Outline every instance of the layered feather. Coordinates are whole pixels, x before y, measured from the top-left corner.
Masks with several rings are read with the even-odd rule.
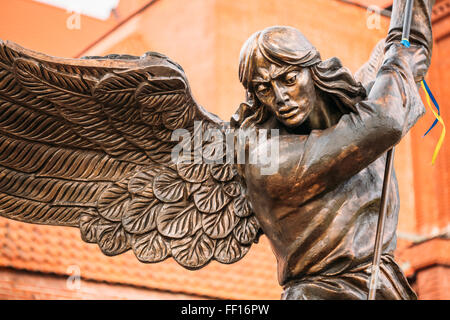
[[[224,133],[225,124],[198,106],[192,97],[183,70],[175,63],[158,53],[149,53],[142,57],[119,56],[82,59],[58,59],[27,50],[14,44],[0,42],[0,216],[31,223],[79,227],[84,241],[98,244],[104,255],[116,255],[131,249],[141,262],[157,262],[172,257],[183,266],[190,269],[199,269],[213,260],[223,263],[233,263],[244,256],[257,236],[259,226],[232,164],[187,163],[180,158],[174,164],[171,153],[177,142],[171,140],[173,130],[182,129],[194,135],[194,121],[203,121],[199,130],[203,133],[210,128]],[[212,152],[217,145],[208,142],[199,145],[191,141],[187,141],[191,151],[190,158],[197,152]]]

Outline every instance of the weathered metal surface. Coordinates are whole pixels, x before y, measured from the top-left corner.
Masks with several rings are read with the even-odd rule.
[[[430,2],[416,0],[411,31],[411,49],[398,44],[401,31],[398,27],[404,0],[395,1],[390,33],[375,49],[369,61],[354,76],[335,58],[323,61],[315,48],[298,30],[288,27],[271,27],[254,34],[243,47],[240,64],[240,79],[247,92],[247,98],[228,124],[201,108],[192,97],[185,74],[180,66],[161,54],[149,53],[142,57],[124,56],[90,57],[83,59],[60,59],[29,51],[12,43],[0,43],[0,216],[31,223],[79,227],[83,241],[97,243],[105,255],[116,255],[132,249],[141,262],[158,262],[171,257],[187,269],[199,269],[213,260],[231,264],[242,258],[262,232],[268,237],[278,261],[279,281],[285,288],[283,299],[366,299],[383,178],[385,153],[402,138],[424,112],[415,82],[427,72],[431,51]],[[378,299],[410,299],[416,297],[393,258],[399,202],[395,177],[388,200]],[[216,151],[230,145],[225,140],[232,128],[244,130],[278,129],[279,138],[262,141],[249,153],[260,153],[276,144],[280,156],[270,159],[279,167],[275,173],[263,174],[259,163],[236,163],[236,154],[242,145],[238,142],[233,150],[221,154]],[[187,135],[182,145],[188,152],[177,158],[171,155],[179,143],[171,140],[174,132]],[[198,161],[197,154],[215,157],[215,162]]]

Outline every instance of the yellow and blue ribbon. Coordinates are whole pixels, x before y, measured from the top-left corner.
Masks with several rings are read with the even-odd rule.
[[[442,146],[445,136],[446,132],[446,128],[443,120],[441,116],[439,105],[432,93],[425,79],[421,81],[421,85],[425,93],[428,106],[431,111],[436,118],[430,127],[424,135],[424,137],[435,127],[438,122],[443,126],[442,131],[439,139],[434,151],[432,158],[432,164],[434,165],[435,161],[440,150]],[[406,47],[410,48],[410,42],[406,39],[402,39],[401,43]],[[437,113],[432,106],[432,102],[437,110]]]
[[[421,83],[422,87],[426,94],[426,98],[428,106],[431,111],[435,117],[436,118],[432,125],[431,126],[424,135],[425,136],[431,131],[438,122],[442,124],[442,129],[440,137],[434,151],[432,159],[432,164],[434,164],[438,154],[442,146],[445,136],[446,132],[446,128],[443,120],[440,114],[440,109],[438,104],[427,84],[425,80],[424,79]],[[437,113],[433,108],[431,102],[432,101],[435,106],[437,110]]]

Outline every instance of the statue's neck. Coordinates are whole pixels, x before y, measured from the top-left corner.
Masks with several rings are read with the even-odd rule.
[[[314,130],[323,130],[332,126],[337,123],[341,115],[339,111],[330,101],[326,101],[322,96],[318,94],[315,105],[311,113],[304,123],[300,125],[305,127],[304,129],[311,131]]]

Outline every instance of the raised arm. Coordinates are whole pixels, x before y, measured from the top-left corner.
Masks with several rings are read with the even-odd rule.
[[[426,50],[427,57],[431,60],[432,48],[432,34],[431,21],[432,7],[436,0],[414,0],[413,14],[412,16],[410,36],[409,40],[411,44],[423,46]],[[394,43],[399,43],[402,39],[402,31],[406,1],[407,0],[394,0],[393,4],[393,8],[391,16],[390,26],[388,35],[386,39],[386,46],[388,47]]]
[[[402,32],[406,0],[394,0],[390,24],[389,32],[386,38],[379,41],[373,50],[369,59],[355,74],[355,79],[361,82],[369,91],[373,83],[384,59],[384,54],[392,44],[399,43],[402,39]],[[409,39],[410,43],[414,45],[421,46],[425,49],[427,59],[426,66],[429,66],[431,58],[432,48],[431,10],[435,0],[415,0],[414,5],[413,13],[411,24],[411,31]],[[416,81],[422,80],[424,74],[419,74]]]

